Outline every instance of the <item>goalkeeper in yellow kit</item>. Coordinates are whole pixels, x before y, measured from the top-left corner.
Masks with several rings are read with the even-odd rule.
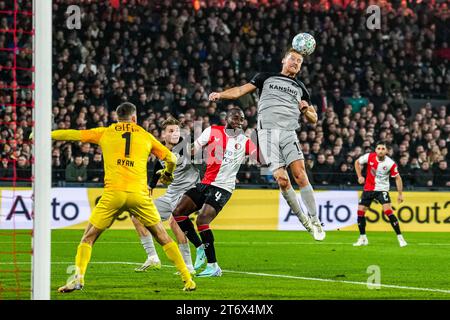
[[[118,122],[107,127],[103,127],[87,130],[56,130],[52,132],[52,139],[88,142],[100,145],[104,156],[105,185],[103,195],[91,214],[76,255],[76,276],[66,284],[57,290],[62,293],[66,293],[82,289],[84,285],[84,278],[91,255],[93,245],[103,231],[110,227],[114,221],[123,211],[127,211],[142,223],[162,246],[167,256],[176,266],[184,282],[184,291],[190,291],[195,290],[196,286],[184,262],[177,245],[168,235],[161,222],[160,216],[149,194],[147,186],[147,159],[152,154],[165,162],[165,168],[160,173],[160,181],[169,185],[173,180],[173,174],[176,164],[176,157],[153,136],[140,126],[136,124],[136,108],[133,104],[126,102],[117,107]]]

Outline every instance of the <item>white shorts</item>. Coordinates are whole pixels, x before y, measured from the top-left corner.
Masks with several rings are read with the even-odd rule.
[[[258,147],[261,153],[262,162],[267,165],[272,172],[279,168],[288,166],[293,162],[297,160],[304,160],[304,156],[301,149],[296,132],[293,130],[267,129],[257,129],[258,137]]]
[[[181,199],[183,195],[183,193],[179,194],[181,195],[172,196],[174,195],[164,195],[154,200],[154,203],[161,217],[161,220],[164,221],[168,220],[178,204]]]

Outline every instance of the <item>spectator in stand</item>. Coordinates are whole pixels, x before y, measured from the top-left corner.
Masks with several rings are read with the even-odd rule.
[[[398,167],[398,171],[400,174],[402,178],[403,182],[405,186],[409,186],[412,184],[413,180],[412,174],[412,170],[409,164],[408,163],[408,157],[405,155],[401,157],[399,162],[397,163]]]
[[[72,162],[67,165],[65,174],[67,183],[68,182],[85,182],[87,179],[87,172],[86,168],[83,163],[83,159],[82,155],[76,155],[74,158],[73,162]]]
[[[329,180],[329,184],[336,184],[336,181],[338,177],[338,168],[334,157],[332,154],[328,154],[326,158],[326,163],[328,167],[327,169],[330,176]]]
[[[450,187],[450,171],[448,167],[447,161],[443,160],[442,159],[439,163],[438,168],[434,170],[434,181],[433,185],[437,187]]]
[[[62,164],[60,153],[60,149],[58,148],[54,148],[52,152],[52,181],[56,182],[59,181],[64,181],[65,179],[65,172],[66,166]]]
[[[353,87],[352,94],[352,95],[348,102],[351,106],[352,108],[352,112],[354,113],[358,113],[361,109],[363,107],[367,106],[368,102],[369,102],[368,99],[361,96],[358,86],[357,85]]]
[[[324,153],[320,153],[317,158],[317,162],[315,162],[314,166],[312,169],[312,171],[315,183],[321,185],[325,185],[330,184],[331,176],[331,171],[329,166],[326,162],[326,159]]]
[[[18,180],[26,181],[30,179],[31,179],[31,166],[29,162],[25,156],[22,155],[18,157],[16,169],[16,176]]]
[[[351,170],[346,162],[343,162],[339,167],[339,169],[336,174],[334,181],[334,184],[343,186],[347,186],[354,185],[355,183],[355,176],[353,172],[353,170]]]
[[[332,97],[330,99],[330,104],[333,108],[333,111],[341,118],[343,117],[345,106],[345,102],[341,95],[341,92],[339,88],[337,87],[333,89]]]
[[[388,98],[385,93],[384,94],[383,88],[381,85],[377,85],[374,93],[369,99],[374,105],[374,110],[375,114],[377,114],[381,111],[381,107],[383,104],[387,104],[389,103]]]
[[[103,163],[102,154],[98,153],[96,153],[93,158],[93,160],[89,163],[88,170],[88,181],[90,181],[98,183],[103,183],[104,178]]]
[[[0,181],[2,180],[6,180],[13,177],[13,168],[11,162],[6,157],[2,157],[0,167]]]
[[[421,170],[416,170],[415,173],[415,182],[416,186],[423,187],[432,187],[433,185],[433,173],[431,169],[430,170],[429,162],[425,161],[421,164]]]
[[[312,104],[316,106],[317,110],[318,118],[321,119],[325,113],[326,110],[329,106],[329,100],[327,96],[327,91],[322,86],[319,90],[318,95],[314,95],[311,100]]]

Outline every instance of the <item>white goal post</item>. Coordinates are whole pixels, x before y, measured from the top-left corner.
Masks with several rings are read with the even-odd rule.
[[[35,32],[33,43],[33,65],[35,66],[34,79],[35,84],[33,117],[34,121],[34,179],[33,183],[34,205],[34,212],[32,270],[32,300],[50,300],[51,248],[51,132],[52,60],[52,0],[33,0],[33,25]]]

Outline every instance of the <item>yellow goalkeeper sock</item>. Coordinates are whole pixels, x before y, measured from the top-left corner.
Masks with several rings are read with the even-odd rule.
[[[87,243],[82,243],[78,246],[76,258],[75,264],[76,263],[77,270],[77,274],[83,279],[86,272],[87,266],[91,258],[92,246]]]
[[[183,259],[180,251],[177,245],[174,241],[172,241],[163,246],[164,251],[168,258],[173,262],[180,273],[183,281],[185,282],[192,279],[189,271]]]

